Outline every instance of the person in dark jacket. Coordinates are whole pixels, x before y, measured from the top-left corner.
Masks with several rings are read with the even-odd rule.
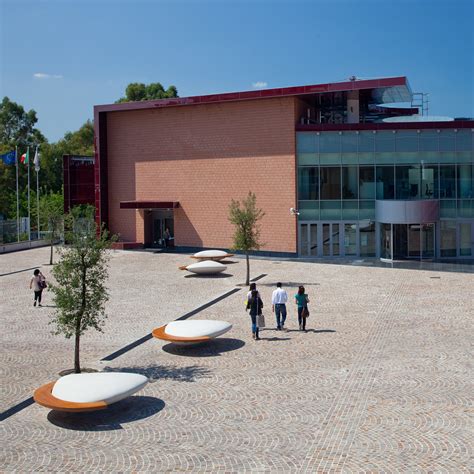
[[[247,304],[247,308],[250,313],[252,324],[252,335],[255,340],[259,340],[259,329],[257,323],[257,317],[262,314],[263,303],[259,295],[258,291],[255,289],[251,291],[250,299],[249,297]]]

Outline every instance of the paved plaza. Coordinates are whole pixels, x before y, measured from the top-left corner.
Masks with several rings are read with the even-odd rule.
[[[48,322],[53,311],[50,292],[45,293],[44,308],[35,308],[28,282],[35,267],[50,276],[49,249],[43,248],[0,256],[1,312],[1,411],[9,414],[0,424],[0,471],[226,472],[472,472],[473,415],[472,336],[474,309],[474,268],[466,264],[457,273],[449,266],[427,264],[425,269],[375,266],[357,261],[343,264],[260,259],[251,261],[252,277],[257,277],[269,328],[262,332],[262,341],[252,341],[249,315],[243,310],[247,289],[239,285],[244,281],[245,260],[233,257],[225,273],[214,277],[199,277],[178,270],[177,266],[192,262],[187,255],[123,251],[113,252],[110,266],[108,318],[103,334],[91,330],[82,339],[82,367],[113,371],[131,371],[147,375],[151,382],[140,392],[102,412],[75,414],[54,412],[28,401],[35,388],[58,377],[58,372],[73,366],[73,341],[52,335]],[[189,316],[194,319],[223,319],[233,324],[233,330],[206,346],[182,348],[146,336],[152,329],[195,310],[224,295],[222,299]],[[312,302],[307,334],[297,331],[296,308],[291,302],[287,332],[276,331],[271,311],[271,293],[277,280],[283,283],[291,297],[299,284],[304,284]],[[136,346],[116,353],[137,340]]]

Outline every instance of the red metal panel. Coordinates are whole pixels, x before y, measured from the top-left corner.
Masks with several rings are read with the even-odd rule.
[[[93,107],[96,113],[101,112],[144,109],[151,108],[198,104],[262,98],[302,95],[313,93],[320,93],[324,92],[369,89],[384,87],[405,86],[408,88],[408,83],[405,76],[389,78],[365,80],[347,81],[337,83],[321,84],[281,88],[266,89],[255,91],[232,92],[228,93],[167,99],[151,101],[132,102],[119,104],[114,104],[100,105]]]
[[[171,201],[170,202],[156,201],[120,201],[120,209],[170,209],[179,207],[179,202],[175,202]]]
[[[439,122],[416,122],[394,123],[370,123],[348,124],[329,124],[307,125],[297,124],[295,128],[298,131],[334,131],[367,130],[386,130],[409,129],[451,129],[474,128],[474,120],[472,121],[461,121]]]

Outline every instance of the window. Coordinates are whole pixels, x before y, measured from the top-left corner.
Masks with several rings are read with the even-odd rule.
[[[451,199],[456,197],[456,183],[455,176],[456,174],[455,165],[440,165],[440,199]]]
[[[440,247],[441,257],[456,257],[456,223],[453,221],[440,221]]]
[[[469,164],[464,165],[458,165],[458,198],[470,198],[474,197],[473,195],[474,187],[473,166]]]
[[[361,166],[359,170],[359,193],[360,199],[375,199],[376,195],[375,190],[375,181],[374,177],[375,175],[375,171],[373,166]]]
[[[356,166],[346,166],[342,168],[342,199],[358,199],[358,170]]]
[[[334,132],[328,132],[320,134],[320,148],[319,153],[340,153],[341,149],[341,134]]]
[[[315,200],[319,199],[319,173],[317,167],[300,167],[298,171],[298,184],[299,200]]]
[[[395,195],[395,190],[394,167],[392,166],[376,166],[376,199],[394,199]]]
[[[320,184],[320,189],[321,199],[341,199],[341,167],[321,167],[320,171],[321,175]]]

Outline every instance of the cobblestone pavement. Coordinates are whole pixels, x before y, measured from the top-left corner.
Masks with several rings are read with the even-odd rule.
[[[270,328],[262,332],[262,341],[251,340],[249,316],[244,311],[245,288],[193,316],[197,319],[224,319],[234,324],[231,332],[205,347],[182,348],[151,339],[110,362],[99,360],[149,333],[151,329],[180,316],[236,287],[244,279],[245,261],[235,258],[222,277],[196,277],[177,270],[177,266],[189,261],[189,256],[138,252],[114,252],[111,262],[109,316],[104,333],[90,332],[82,340],[82,366],[119,371],[134,371],[147,375],[152,382],[139,393],[105,411],[88,414],[63,414],[32,404],[0,423],[0,471],[33,471],[276,472],[472,472],[472,393],[472,335],[474,274],[440,271],[383,268],[288,261],[252,260],[252,276],[268,274],[258,282]],[[48,277],[48,249],[38,249],[0,256],[1,312],[1,411],[5,410],[30,397],[35,388],[56,378],[60,370],[72,367],[73,342],[52,334],[48,321],[52,311],[51,295],[46,292],[45,308],[34,308],[28,287],[32,267],[39,266]],[[296,310],[291,303],[287,332],[276,332],[269,305],[271,293],[276,282],[282,280],[291,296],[299,283],[305,284],[312,302],[307,334],[297,331]]]

